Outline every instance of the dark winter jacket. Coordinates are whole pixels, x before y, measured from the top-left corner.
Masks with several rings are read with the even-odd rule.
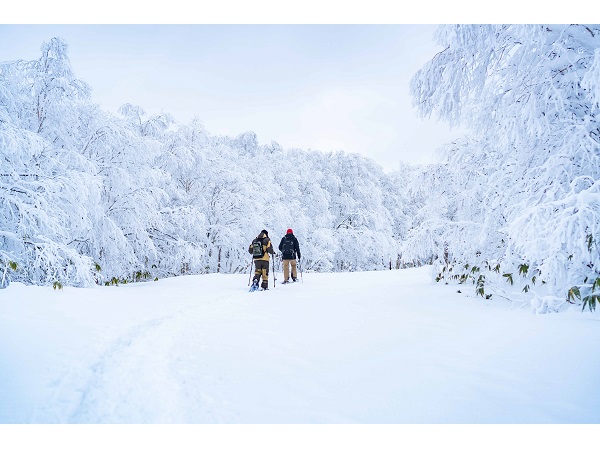
[[[259,258],[254,258],[254,261],[259,260],[269,261],[269,254],[275,254],[269,237],[261,232],[257,237],[257,239],[261,239],[262,241],[264,256]],[[248,250],[251,255],[253,252],[252,245],[251,243]]]
[[[285,235],[282,239],[280,243],[278,248],[282,253],[282,257],[284,260],[291,259],[296,259],[296,254],[298,259],[300,259],[301,255],[297,238],[291,233]],[[290,241],[288,247],[292,248],[288,250],[284,250],[286,242]]]

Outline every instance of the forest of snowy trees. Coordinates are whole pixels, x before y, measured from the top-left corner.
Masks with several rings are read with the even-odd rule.
[[[37,284],[85,286],[147,280],[184,274],[247,272],[251,261],[247,245],[265,227],[276,246],[287,228],[293,228],[301,243],[303,270],[322,271],[379,270],[434,263],[438,281],[464,283],[484,298],[493,299],[509,287],[539,312],[556,311],[567,301],[594,308],[600,294],[600,144],[600,25],[446,25],[439,28],[435,39],[445,48],[413,77],[411,88],[415,105],[424,117],[435,113],[440,119],[469,129],[469,135],[444,147],[439,163],[423,166],[404,165],[389,175],[371,160],[354,154],[282,148],[276,143],[261,146],[251,131],[232,137],[211,135],[197,119],[188,124],[178,124],[167,114],[148,116],[140,106],[124,104],[116,115],[104,111],[91,101],[91,88],[76,77],[70,66],[66,43],[58,37],[43,45],[39,60],[0,62],[0,287],[12,281]]]
[[[2,160],[0,175],[0,282],[21,281],[28,283],[84,286],[92,284],[142,280],[185,274],[217,272],[233,273],[247,270],[252,260],[246,249],[253,238],[265,227],[276,244],[291,226],[302,242],[303,268],[318,271],[375,269],[397,264],[402,231],[408,228],[402,207],[404,185],[387,176],[371,160],[348,154],[282,149],[277,143],[259,147],[255,133],[248,132],[236,137],[211,136],[197,119],[186,125],[176,124],[168,114],[148,117],[140,107],[129,104],[121,106],[118,117],[103,111],[91,101],[90,88],[77,79],[70,66],[66,43],[57,37],[43,45],[40,60],[5,62],[0,67],[0,141]]]

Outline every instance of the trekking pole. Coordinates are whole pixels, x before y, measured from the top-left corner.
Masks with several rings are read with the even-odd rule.
[[[275,260],[276,256],[277,255],[273,254],[273,260],[272,264],[273,270],[273,288],[275,288],[276,280],[275,264]]]
[[[248,285],[249,287],[250,285],[252,275],[253,257],[250,263],[250,271]]]
[[[300,272],[301,274],[301,282],[303,283],[302,271],[302,267],[301,260],[300,257],[298,260]]]

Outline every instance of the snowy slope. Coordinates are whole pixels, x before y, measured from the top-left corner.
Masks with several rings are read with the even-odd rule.
[[[245,423],[362,424],[600,423],[600,398],[596,391],[600,360],[591,347],[600,340],[600,316],[574,308],[558,314],[535,315],[501,300],[487,301],[470,294],[457,294],[457,287],[432,283],[428,267],[395,271],[351,273],[303,274],[303,281],[262,292],[247,293],[248,275],[207,275],[180,277],[145,283],[87,289],[66,288],[61,291],[14,283],[0,293],[0,423]]]

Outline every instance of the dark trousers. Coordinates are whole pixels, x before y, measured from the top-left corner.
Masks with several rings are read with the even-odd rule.
[[[265,289],[268,288],[269,261],[261,260],[254,260],[255,266],[255,273],[253,279],[260,282],[262,276],[262,282],[261,287]]]

